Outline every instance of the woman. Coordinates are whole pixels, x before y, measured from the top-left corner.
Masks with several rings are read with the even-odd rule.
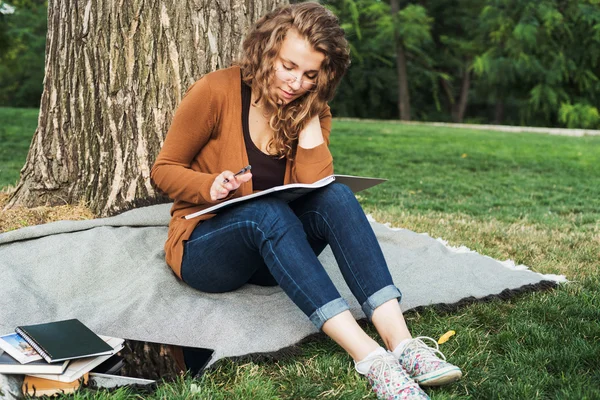
[[[358,202],[346,186],[334,183],[289,204],[269,197],[242,203],[218,214],[187,220],[182,217],[234,197],[243,196],[281,184],[314,182],[333,173],[333,159],[328,149],[331,115],[327,104],[350,63],[348,45],[335,16],[315,2],[284,6],[264,16],[254,25],[243,45],[243,57],[239,65],[207,74],[189,89],[178,108],[162,149],[152,170],[152,178],[156,185],[175,200],[165,249],[167,262],[182,280],[196,289],[207,292],[224,292],[234,290],[247,283],[262,285],[279,285],[312,322],[348,352],[355,362],[356,371],[367,376],[379,398],[428,398],[418,385],[441,385],[461,378],[460,369],[438,358],[441,353],[409,334],[399,304],[400,292],[393,283],[378,242]],[[374,323],[388,350],[383,348],[359,327],[317,257],[329,243],[345,279],[369,319]],[[236,176],[232,173],[249,164],[252,171]]]

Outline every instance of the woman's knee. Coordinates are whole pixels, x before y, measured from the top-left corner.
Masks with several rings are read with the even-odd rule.
[[[340,183],[335,182],[323,188],[320,193],[321,199],[330,204],[339,205],[347,203],[355,203],[356,199],[353,192],[347,185]]]
[[[354,194],[350,188],[346,185],[342,183],[337,182],[333,182],[333,183],[325,187],[327,195],[331,195],[341,197],[348,197],[355,198]]]
[[[360,205],[351,189],[345,184],[335,182],[319,190],[317,201],[319,209],[323,209],[323,207],[331,211],[338,211],[342,213],[346,213],[354,208],[359,209]]]

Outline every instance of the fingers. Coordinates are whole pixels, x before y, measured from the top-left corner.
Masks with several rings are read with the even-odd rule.
[[[228,187],[229,183],[224,183],[227,176],[233,176],[233,173],[230,171],[224,171],[216,177],[211,187],[210,191],[211,201],[215,201],[226,197],[231,189]]]
[[[236,190],[243,183],[248,181],[252,178],[252,174],[250,172],[240,175],[236,177],[231,171],[225,171],[218,175],[215,179],[211,187],[210,192],[211,200],[214,201],[227,197],[232,190]]]
[[[252,179],[252,174],[251,172],[247,172],[243,174],[236,177],[237,184],[238,183],[239,183],[238,187],[243,183],[247,182]]]
[[[223,184],[226,184],[234,180],[235,176],[233,172],[227,170],[227,171],[222,172],[220,176],[222,176],[221,177]]]
[[[241,175],[235,176],[228,178],[228,183],[224,185],[229,191],[238,189],[241,184],[246,182],[250,180],[252,176],[250,172]]]
[[[237,189],[241,184],[250,180],[252,176],[250,172],[240,175],[234,176],[236,175],[228,171],[222,172],[223,178],[222,182],[224,187],[228,189],[229,191]]]

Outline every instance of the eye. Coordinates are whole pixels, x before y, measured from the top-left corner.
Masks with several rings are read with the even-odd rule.
[[[316,73],[315,75],[307,75],[306,78],[310,80],[315,80],[317,77]]]
[[[288,70],[289,71],[293,70],[293,67],[288,66],[285,64],[283,64],[284,69]]]

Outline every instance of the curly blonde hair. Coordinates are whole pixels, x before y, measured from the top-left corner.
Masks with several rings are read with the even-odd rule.
[[[335,94],[335,90],[350,64],[349,47],[337,17],[319,3],[308,2],[279,7],[260,18],[252,27],[243,44],[243,55],[238,64],[242,71],[242,79],[251,86],[256,99],[261,100],[266,115],[270,115],[269,124],[275,133],[268,146],[271,152],[283,158],[294,159],[299,134],[312,117],[320,113]],[[274,65],[283,41],[290,29],[294,30],[316,50],[325,56],[316,79],[316,90],[309,92],[288,104],[279,104],[279,100],[269,89],[274,81]]]

